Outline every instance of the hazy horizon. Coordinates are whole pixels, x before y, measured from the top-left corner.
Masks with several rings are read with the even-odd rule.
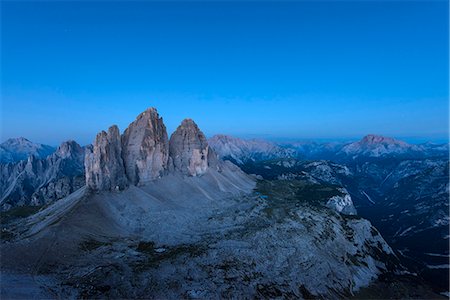
[[[306,142],[327,143],[331,142],[346,143],[354,142],[362,139],[366,135],[352,137],[290,137],[259,135],[252,134],[244,135],[236,135],[218,132],[214,134],[205,134],[207,138],[211,138],[212,136],[221,134],[235,137],[247,140],[255,139],[264,140],[271,142],[283,144],[284,143]],[[410,137],[401,137],[391,136],[374,133],[367,133],[369,134],[374,134],[392,138],[412,144],[420,144],[428,142],[439,144],[450,143],[449,138],[445,139],[408,136]],[[93,143],[95,139],[95,134],[90,141],[86,141],[76,138],[76,137],[63,140],[56,143],[48,143],[37,140],[34,140],[22,135],[18,135],[20,136],[2,137],[0,143],[3,143],[10,139],[23,137],[32,142],[57,147],[62,143],[69,140],[74,140],[82,146],[88,145]],[[168,131],[169,137],[176,130]],[[121,134],[127,128],[119,128]]]
[[[244,138],[253,137],[271,139],[358,139],[370,133],[393,137],[407,141],[448,141],[448,1],[411,2],[371,1],[331,2],[167,2],[7,2],[2,2],[2,73],[1,84],[2,142],[8,138],[21,136],[40,143],[56,145],[71,138],[82,144],[91,143],[98,132],[116,123],[122,132],[146,107],[156,107],[163,118],[170,135],[185,117],[193,118],[207,136],[222,133]]]

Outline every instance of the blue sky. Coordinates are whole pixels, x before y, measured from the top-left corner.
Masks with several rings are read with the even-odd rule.
[[[358,138],[368,133],[375,133],[412,140],[445,140],[448,136],[448,1],[414,1],[250,2],[56,2],[2,2],[1,19],[1,93],[2,141],[10,137],[23,136],[35,141],[56,145],[67,139],[74,139],[83,144],[90,143],[97,132],[115,123],[123,131],[136,115],[150,106],[156,107],[163,117],[170,134],[185,117],[193,118],[207,135],[223,133],[244,137],[323,139]]]

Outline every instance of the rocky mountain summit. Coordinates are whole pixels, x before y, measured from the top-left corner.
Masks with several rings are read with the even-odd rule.
[[[161,176],[168,169],[169,157],[169,145],[167,131],[162,119],[154,108],[149,108],[138,116],[129,126],[124,132],[121,138],[122,156],[125,167],[126,176],[132,184],[143,184]]]
[[[125,167],[122,158],[122,154],[121,139],[118,127],[114,125],[109,128],[107,132],[103,131],[97,134],[94,144],[86,149],[85,163],[86,175],[86,184],[96,190],[101,190],[124,189],[127,185],[127,179],[125,175]]]
[[[392,138],[376,135],[370,134],[362,138],[360,141],[359,141],[345,145],[336,155],[345,155],[350,156],[355,159],[362,156],[367,157],[376,157],[405,155],[414,156],[421,155],[421,152],[425,150],[416,145],[412,145],[405,142],[401,141]]]
[[[16,162],[22,160],[27,160],[31,154],[37,158],[45,158],[54,152],[55,148],[50,146],[32,142],[22,137],[17,138],[12,138],[0,144],[0,163]]]
[[[84,169],[83,165],[84,157],[84,149],[74,141],[68,141],[61,144],[55,152],[46,158],[42,159],[38,158],[33,155],[29,156],[28,159],[13,163],[0,164],[0,196],[1,194],[0,206],[1,210],[8,210],[14,207],[28,205],[42,205],[63,198],[84,185]]]
[[[209,146],[205,136],[200,130],[193,120],[189,119],[185,119],[172,135],[171,134],[169,145],[169,150],[171,161],[175,169],[187,175],[194,176],[201,175],[205,173],[208,167],[217,167],[218,163],[217,157],[213,150]]]
[[[129,184],[140,186],[145,185],[156,179],[174,172],[178,172],[188,176],[199,176],[204,174],[209,167],[218,168],[218,159],[215,153],[209,146],[205,137],[193,120],[185,119],[172,135],[169,142],[166,128],[162,119],[154,108],[149,108],[134,120],[120,137],[118,126],[111,126],[107,132],[103,131],[98,134],[92,148],[87,150],[85,162],[86,172],[86,183],[89,188],[96,190],[122,190]]]

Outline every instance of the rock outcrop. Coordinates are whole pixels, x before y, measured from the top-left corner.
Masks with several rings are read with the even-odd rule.
[[[215,154],[209,146],[205,136],[200,130],[194,121],[186,118],[171,136],[169,144],[169,151],[174,167],[174,169],[179,171],[186,175],[193,176],[201,175],[205,173],[210,164],[216,166],[217,164],[217,159]]]
[[[205,136],[191,119],[185,119],[172,135],[169,144],[166,128],[162,119],[154,108],[149,108],[138,116],[129,126],[120,137],[119,132],[116,126],[111,127],[107,133],[103,131],[98,134],[92,149],[87,150],[85,163],[86,171],[86,183],[91,189],[100,190],[123,189],[129,184],[138,186],[145,185],[156,179],[173,171],[178,171],[187,176],[196,176],[204,174],[209,167],[219,170],[219,161],[214,151],[209,147]]]
[[[127,185],[127,180],[125,173],[124,164],[122,158],[122,154],[121,139],[118,127],[115,124],[108,129],[108,132],[102,131],[97,134],[94,144],[86,150],[85,166],[86,172],[86,185],[94,190],[113,190],[124,189]]]
[[[357,212],[350,195],[346,189],[344,188],[339,188],[339,191],[343,194],[339,195],[336,195],[330,198],[327,203],[326,206],[340,213],[347,215],[355,215],[358,213]]]
[[[23,160],[15,163],[0,164],[0,210],[8,210],[18,206],[47,204],[59,199],[63,198],[84,185],[84,149],[74,141],[68,141],[63,143],[54,153],[43,159],[41,159],[33,155],[29,156],[27,160]]]
[[[154,108],[149,108],[138,116],[134,122],[132,122],[122,135],[122,156],[125,168],[126,175],[130,182],[135,185],[141,185],[159,177],[167,170],[169,158],[169,145],[167,131],[162,119]]]

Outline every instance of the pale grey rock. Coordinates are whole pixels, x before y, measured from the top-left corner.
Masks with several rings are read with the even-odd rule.
[[[211,166],[217,167],[218,163],[217,157],[213,151],[209,146],[205,136],[201,131],[193,120],[186,118],[171,136],[169,144],[169,153],[175,169],[186,175],[193,176],[198,176],[204,174],[211,163]]]
[[[86,150],[85,164],[86,174],[86,185],[94,190],[111,190],[124,189],[127,185],[127,180],[125,174],[124,166],[122,158],[121,140],[118,127],[114,125],[108,129],[108,132],[102,131],[97,134],[93,147]]]
[[[125,167],[125,173],[130,182],[135,185],[142,185],[163,175],[168,168],[169,156],[169,145],[167,131],[162,119],[154,108],[149,108],[138,116],[134,122],[132,122],[122,135],[122,156]]]
[[[358,213],[357,212],[350,195],[346,189],[344,188],[339,188],[339,191],[343,194],[339,195],[336,195],[330,198],[326,204],[326,206],[340,213],[347,215],[355,215]]]

